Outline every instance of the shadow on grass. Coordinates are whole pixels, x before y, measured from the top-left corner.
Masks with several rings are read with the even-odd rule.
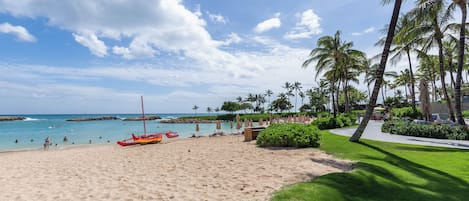
[[[459,178],[445,172],[435,169],[410,161],[395,154],[365,142],[357,144],[371,149],[368,155],[361,155],[362,161],[355,164],[353,172],[341,173],[335,173],[322,176],[311,182],[296,184],[289,187],[284,191],[274,196],[274,200],[400,200],[436,200],[453,201],[466,200],[469,196],[469,183]],[[424,147],[415,149],[419,151],[456,151],[449,148],[427,148]],[[381,154],[371,154],[375,151]]]
[[[461,179],[442,171],[431,168],[408,160],[380,148],[364,142],[360,142],[360,144],[386,155],[384,158],[375,158],[385,163],[384,167],[379,166],[367,163],[360,163],[356,166],[361,170],[356,172],[358,174],[349,179],[357,179],[365,185],[370,185],[368,190],[373,189],[367,194],[358,194],[365,195],[369,198],[373,198],[375,193],[378,193],[376,198],[383,198],[381,193],[394,192],[385,197],[389,200],[465,200],[469,195],[469,184],[465,181]],[[391,172],[387,169],[398,168],[397,171],[402,171],[416,176],[420,181],[409,179],[408,180],[401,176],[399,177],[395,175],[395,171]],[[419,151],[440,151],[444,150],[449,151],[456,151],[455,149],[443,148],[429,148],[421,147]],[[381,182],[377,182],[376,176],[380,177]],[[349,192],[351,189],[347,189]],[[358,191],[359,189],[354,189]]]
[[[420,147],[408,146],[396,146],[396,149],[408,151],[414,151],[433,152],[469,152],[469,149],[450,148],[443,147],[425,146]]]

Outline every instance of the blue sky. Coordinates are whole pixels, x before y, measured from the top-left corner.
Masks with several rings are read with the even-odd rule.
[[[319,37],[333,34],[341,29],[343,40],[354,41],[355,47],[372,56],[381,50],[373,45],[382,35],[379,31],[389,22],[393,5],[381,6],[380,1],[362,0],[298,0],[294,1],[268,0],[213,1],[209,0],[123,0],[119,1],[89,0],[78,1],[66,0],[60,1],[44,0],[20,1],[0,0],[0,97],[0,114],[65,113],[139,113],[139,95],[145,96],[146,111],[153,113],[192,112],[192,106],[197,104],[202,112],[208,107],[219,107],[223,101],[253,93],[262,93],[271,88],[277,94],[284,90],[280,87],[286,82],[300,81],[305,89],[316,85],[314,67],[304,69],[300,67]],[[412,5],[408,3],[403,6],[404,11]]]

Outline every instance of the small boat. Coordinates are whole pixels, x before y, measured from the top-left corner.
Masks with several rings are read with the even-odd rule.
[[[167,131],[165,134],[166,137],[169,138],[175,138],[179,136],[180,135],[176,132],[171,131]]]
[[[122,141],[117,141],[117,144],[121,146],[126,146],[135,145],[137,144],[134,140],[133,138],[127,138],[129,139],[120,140]]]
[[[142,145],[149,144],[155,144],[161,142],[163,139],[163,137],[161,133],[154,133],[156,134],[144,135],[140,136],[137,136],[133,134],[132,133],[132,137],[135,143],[138,144]]]
[[[144,134],[139,136],[132,134],[132,138],[126,139],[121,141],[117,141],[117,144],[121,146],[126,146],[139,144],[142,145],[149,144],[153,144],[161,142],[163,139],[163,133],[160,133],[146,134],[146,127],[144,110],[143,101],[143,96],[141,97],[142,109],[142,117],[144,128]],[[179,134],[172,132],[174,133],[170,135],[177,137],[178,135]],[[168,135],[168,131],[166,135],[167,137]],[[174,135],[176,134],[177,136]]]

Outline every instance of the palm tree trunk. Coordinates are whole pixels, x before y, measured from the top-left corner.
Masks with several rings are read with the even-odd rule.
[[[384,88],[384,84],[381,88],[381,92],[383,104],[384,106],[385,97],[384,92],[385,94],[384,90],[385,92]]]
[[[453,90],[454,89],[456,84],[455,83],[454,75],[453,66],[452,60],[449,60],[448,62],[450,74],[451,82]]]
[[[349,140],[352,142],[359,142],[360,138],[362,135],[368,123],[371,116],[376,103],[380,87],[382,83],[383,79],[383,75],[385,70],[389,52],[392,42],[394,35],[395,29],[398,19],[402,2],[402,0],[395,0],[395,2],[392,16],[391,21],[389,26],[384,48],[381,57],[380,65],[378,69],[377,76],[373,90],[372,95],[368,104],[366,110],[364,117],[359,126]]]
[[[411,60],[410,56],[410,52],[408,49],[406,52],[407,54],[409,65],[410,80],[411,84],[411,88],[410,90],[412,102],[412,107],[415,112],[416,108],[415,93],[415,82],[413,72]]]
[[[454,122],[455,122],[455,117],[451,101],[451,99],[448,94],[446,87],[445,80],[445,73],[444,66],[443,49],[442,42],[441,38],[438,38],[437,40],[439,52],[439,61],[440,75],[442,88],[443,94],[447,104],[448,110],[448,112],[450,116],[450,120]]]
[[[464,58],[465,35],[465,28],[467,13],[466,0],[461,0],[458,2],[461,9],[462,15],[461,20],[462,18],[460,32],[459,44],[458,59],[457,74],[455,86],[455,105],[457,120],[458,124],[462,125],[466,125],[464,119],[462,115],[461,92],[461,83],[463,66]]]
[[[405,101],[407,105],[408,99],[408,92],[407,87],[409,86],[405,85],[404,84],[405,93],[406,97],[405,95]]]
[[[331,89],[330,91],[332,99],[332,104],[333,116],[335,119],[337,115],[336,111],[338,110],[336,110],[335,97],[334,92],[335,94],[335,88],[333,82],[335,81],[332,81],[331,84]]]
[[[338,113],[340,113],[339,109],[339,105],[340,91],[340,81],[339,81],[337,86],[336,93],[336,109]]]
[[[348,88],[348,81],[346,80],[345,79],[344,83],[345,103],[345,113],[349,113],[350,112],[349,103]]]
[[[298,112],[298,110],[296,110],[296,104],[298,96],[298,90],[295,89],[295,112]]]

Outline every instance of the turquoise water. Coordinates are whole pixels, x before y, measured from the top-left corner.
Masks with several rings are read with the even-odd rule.
[[[66,122],[67,119],[87,117],[114,116],[119,118],[136,117],[140,115],[136,114],[97,114],[89,115],[78,114],[74,115],[13,115],[26,117],[27,119],[23,121],[12,121],[0,122],[0,151],[34,149],[41,149],[45,138],[49,136],[52,144],[51,148],[61,148],[72,145],[89,144],[90,139],[93,144],[114,144],[118,141],[130,137],[132,133],[143,134],[144,130],[142,121],[123,121],[119,120],[99,121],[77,122]],[[159,119],[154,121],[146,121],[147,133],[171,131],[179,132],[179,138],[189,138],[192,134],[203,135],[213,134],[216,130],[216,124],[199,124],[200,131],[195,133],[195,124],[161,124]],[[185,116],[194,116],[189,114],[157,114],[164,119]],[[231,129],[229,123],[222,123],[222,130],[227,133],[236,132],[236,129]],[[69,142],[62,142],[66,135]],[[18,139],[18,143],[14,142]]]

